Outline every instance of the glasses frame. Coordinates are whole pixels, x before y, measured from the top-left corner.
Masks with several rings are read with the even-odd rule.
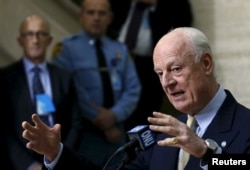
[[[33,39],[31,38],[35,37],[39,39],[44,39],[49,37],[51,35],[49,33],[44,31],[40,31],[36,32],[28,31],[29,32],[25,32],[21,33],[21,37],[28,39]]]

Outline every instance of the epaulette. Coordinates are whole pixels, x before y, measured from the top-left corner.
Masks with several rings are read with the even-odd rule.
[[[52,56],[53,58],[57,57],[62,50],[63,46],[64,45],[60,42],[56,44],[55,45],[52,51]]]

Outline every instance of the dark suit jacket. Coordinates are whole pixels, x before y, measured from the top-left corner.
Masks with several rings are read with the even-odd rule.
[[[2,119],[1,118],[2,122],[0,124],[0,158],[1,156],[0,162],[1,166],[6,167],[8,167],[5,169],[9,169],[11,170],[13,169],[12,164],[10,160],[10,157],[8,156],[8,152],[6,148],[7,144],[5,140],[5,135],[6,137],[5,132],[4,124],[5,125]],[[4,110],[1,110],[4,112],[0,112],[4,114],[5,114]],[[1,104],[0,108],[3,108]],[[2,94],[0,95],[1,97],[2,95]]]
[[[223,142],[226,142],[226,146],[222,147],[223,153],[228,153],[235,154],[233,153],[250,154],[250,132],[249,134],[250,124],[249,122],[250,118],[250,110],[238,103],[234,98],[229,91],[226,91],[227,95],[225,100],[219,110],[217,114],[209,126],[207,130],[203,136],[204,139],[210,138],[216,141],[219,145]],[[137,158],[128,166],[123,169],[132,170],[176,170],[178,160],[179,148],[173,147],[161,147],[155,144],[155,146],[145,151],[138,153]],[[86,165],[86,160],[76,156],[66,148],[65,148],[59,161],[58,166],[62,167],[65,165],[72,165],[76,164],[83,169]],[[201,170],[200,165],[200,159],[191,156],[186,168],[186,170]],[[170,136],[166,134],[160,134],[157,136],[157,140],[163,139]],[[186,120],[186,116],[181,114],[180,118],[184,123]],[[81,163],[80,162],[81,160],[85,160]]]
[[[158,4],[155,10],[156,11],[151,12],[150,15],[150,25],[152,29],[153,40],[153,44],[155,45],[161,37],[165,34],[172,28],[174,28],[184,26],[191,26],[193,16],[192,15],[192,10],[188,0],[158,0]],[[123,24],[124,24],[128,14],[131,3],[132,0],[110,0],[112,6],[112,10],[114,14],[114,17],[112,22],[109,28],[108,33],[112,38],[117,38]]]
[[[233,153],[250,154],[250,134],[249,132],[250,126],[249,122],[250,118],[250,110],[238,103],[234,98],[228,90],[227,95],[226,99],[213,120],[207,129],[205,133],[202,138],[205,139],[210,138],[216,141],[220,146],[222,142],[226,142],[227,146],[222,147],[223,153],[228,153],[235,154]],[[156,145],[153,148],[145,152],[140,153],[135,161],[131,165],[128,169],[141,169],[158,170],[173,170],[177,169],[178,156],[179,152],[179,148],[173,147],[160,147]],[[185,169],[188,170],[202,170],[200,167],[200,159],[191,156],[189,161]],[[158,140],[163,139],[170,136],[165,134],[161,134],[158,136]],[[183,115],[179,117],[184,123],[186,120],[186,116]]]
[[[4,102],[6,113],[6,121],[5,121],[7,129],[6,130],[6,135],[7,149],[15,169],[23,170],[34,161],[44,162],[42,156],[26,148],[27,141],[22,137],[23,128],[21,126],[21,122],[26,121],[32,123],[31,116],[35,111],[29,90],[27,79],[24,68],[22,60],[20,60],[0,70],[1,87],[4,91]],[[54,114],[53,113],[55,123],[60,123],[62,126],[61,137],[63,142],[67,145],[73,149],[76,143],[78,135],[80,129],[78,125],[77,115],[77,111],[75,103],[75,93],[73,81],[72,76],[67,72],[53,65],[48,64],[49,76],[50,74],[52,92],[53,100],[56,110]]]

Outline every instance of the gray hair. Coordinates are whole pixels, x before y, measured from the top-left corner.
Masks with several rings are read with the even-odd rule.
[[[209,53],[212,57],[212,51],[207,37],[204,33],[199,30],[195,28],[189,27],[185,27],[184,29],[184,33],[187,38],[188,44],[190,44],[190,50],[194,55],[196,63],[197,62],[199,62],[201,58],[204,53]]]

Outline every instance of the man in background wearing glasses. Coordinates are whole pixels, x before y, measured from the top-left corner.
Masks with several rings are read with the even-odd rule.
[[[75,148],[78,132],[77,111],[74,101],[75,99],[75,93],[72,76],[69,73],[53,65],[46,62],[46,51],[52,40],[50,33],[49,23],[38,15],[30,15],[20,24],[20,33],[17,39],[20,46],[23,50],[23,54],[21,59],[1,69],[0,74],[1,85],[5,95],[1,96],[4,100],[3,107],[6,107],[6,118],[5,122],[8,130],[4,130],[4,139],[6,143],[6,149],[9,154],[8,155],[15,170],[22,170],[26,169],[31,170],[41,169],[43,158],[39,155],[32,151],[26,149],[26,142],[22,137],[22,133],[23,129],[20,125],[22,121],[27,120],[31,121],[30,117],[33,113],[37,113],[50,126],[60,122],[64,125],[62,136],[64,143],[73,149]]]

